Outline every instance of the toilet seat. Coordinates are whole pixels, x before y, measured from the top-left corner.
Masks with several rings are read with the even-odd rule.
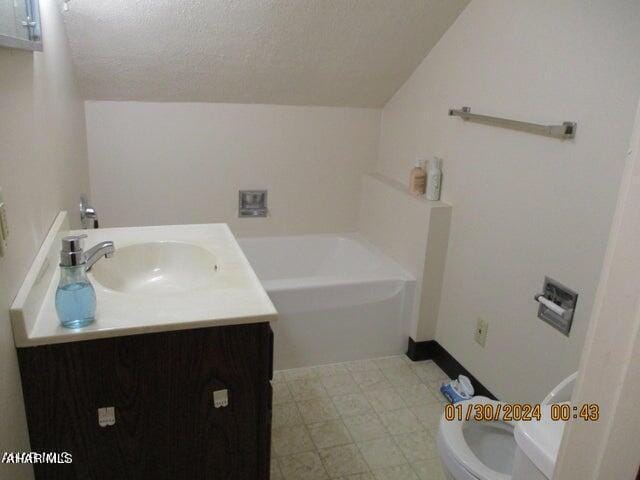
[[[440,421],[438,436],[438,446],[440,447],[443,460],[454,463],[453,468],[458,471],[453,473],[457,473],[456,477],[481,480],[511,480],[512,476],[494,470],[485,465],[473,452],[465,439],[463,430],[467,420],[460,420],[446,421],[443,415]],[[472,399],[461,403],[468,408],[463,408],[464,415],[470,406],[482,403],[496,405],[503,403],[485,397],[477,396]],[[499,423],[504,423],[514,427],[516,422],[510,421],[504,421]]]

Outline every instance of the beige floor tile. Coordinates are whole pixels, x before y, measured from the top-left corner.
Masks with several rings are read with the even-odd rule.
[[[394,439],[396,444],[401,450],[408,462],[412,463],[414,462],[438,458],[438,453],[436,441],[433,438],[428,431],[421,431],[395,436]]]
[[[363,390],[378,390],[392,387],[380,369],[376,369],[374,370],[369,370],[358,372],[353,372],[352,375],[355,381],[360,387]]]
[[[349,475],[341,478],[338,480],[375,480],[375,478],[372,473],[359,473],[361,474]]]
[[[288,387],[294,400],[299,401],[317,398],[326,397],[327,393],[320,378],[315,378],[313,379],[305,379],[293,381],[288,383]]]
[[[418,475],[420,480],[447,480],[443,470],[441,462],[438,457],[434,459],[432,459],[413,463],[412,466]]]
[[[341,420],[329,420],[331,421],[322,422],[308,425],[308,431],[314,443],[318,449],[353,443],[351,437],[347,428]]]
[[[332,397],[333,402],[341,416],[353,416],[372,412],[372,408],[367,399],[362,393],[354,393],[353,394],[341,395]]]
[[[345,363],[347,370],[351,372],[373,370],[378,369],[376,362],[372,359],[365,360],[358,360]]]
[[[286,370],[282,371],[285,378],[288,382],[305,379],[316,378],[320,375],[319,374],[317,367],[301,367],[303,368],[298,368]]]
[[[278,371],[274,371],[273,374],[273,378],[271,381],[272,384],[281,383],[286,381],[286,377],[285,376],[284,371],[280,370]]]
[[[417,384],[422,382],[418,376],[414,374],[412,370],[405,364],[405,365],[400,366],[392,368],[386,368],[381,370],[389,382],[394,386]]]
[[[285,382],[276,383],[272,384],[272,392],[273,404],[275,405],[289,402],[293,400],[293,398],[289,390],[288,386]]]
[[[342,395],[360,392],[360,388],[352,376],[348,372],[343,374],[339,374],[323,377],[322,382],[325,389],[330,396]]]
[[[338,363],[332,364],[323,365],[315,367],[319,376],[322,377],[330,376],[348,373],[347,367],[347,363]]]
[[[271,459],[270,470],[270,480],[283,480],[284,477],[283,477],[280,469],[277,462],[277,459],[273,458]]]
[[[272,446],[271,480],[326,480],[330,478],[344,480],[445,480],[439,461],[435,437],[443,409],[443,398],[438,390],[445,375],[432,361],[412,362],[405,356],[388,357],[274,372],[273,389]]]
[[[379,415],[385,427],[392,435],[396,435],[405,433],[409,433],[423,430],[424,427],[410,409],[404,407],[404,409],[382,412]]]
[[[343,476],[369,472],[368,468],[359,450],[355,444],[333,447],[319,450],[321,459],[326,470],[331,478],[337,478]]]
[[[295,402],[290,402],[273,406],[272,415],[272,424],[273,428],[277,428],[286,426],[303,425],[303,420],[299,412]]]
[[[367,463],[372,470],[399,465],[406,464],[406,459],[396,445],[391,437],[387,437],[379,439],[356,443]]]
[[[398,394],[407,406],[412,406],[424,404],[429,404],[439,403],[439,401],[427,386],[423,384],[413,384],[411,385],[406,385],[400,386],[395,389]]]
[[[440,389],[441,385],[442,387],[443,381],[426,381],[424,382],[436,398],[437,398],[441,401],[446,401],[445,397],[441,393]]]
[[[376,480],[419,480],[417,475],[411,466],[407,465],[400,465],[396,466],[382,469],[374,470],[373,473]]]
[[[379,369],[384,369],[400,367],[408,365],[407,364],[404,358],[406,356],[402,355],[403,356],[394,356],[378,358],[374,360]]]
[[[278,457],[308,451],[314,450],[315,447],[307,431],[305,426],[301,425],[290,427],[281,427],[272,429],[272,445],[274,454]]]
[[[278,460],[281,468],[282,474],[285,480],[322,480],[329,479],[321,460],[317,452],[307,452],[283,457]]]
[[[402,399],[392,387],[388,389],[364,391],[364,394],[371,405],[376,412],[380,412],[404,408],[407,406]]]
[[[423,380],[430,381],[438,381],[447,380],[448,376],[432,361],[427,361],[425,362],[419,362],[414,364],[410,366],[414,373]]]
[[[339,418],[339,414],[333,403],[329,397],[303,401],[297,403],[298,409],[303,419],[306,424],[316,423]]]
[[[347,417],[342,418],[352,437],[356,442],[370,440],[387,436],[388,433],[378,415],[373,413],[363,415]]]
[[[429,430],[437,430],[444,410],[443,404],[435,403],[433,404],[427,404],[409,407],[411,410],[418,419],[418,420],[423,427]]]

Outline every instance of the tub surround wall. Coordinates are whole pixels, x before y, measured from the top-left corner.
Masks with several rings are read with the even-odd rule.
[[[0,157],[0,176],[10,229],[9,248],[5,257],[0,259],[0,386],[0,441],[3,451],[30,451],[16,356],[9,317],[9,307],[57,212],[64,209],[75,212],[80,193],[88,189],[84,108],[75,85],[67,43],[58,8],[59,4],[54,0],[40,0],[42,27],[44,38],[44,51],[36,53],[0,48],[0,142],[2,153]],[[18,480],[33,478],[32,466],[0,464],[0,477]]]
[[[409,334],[415,342],[433,340],[435,334],[448,241],[452,207],[444,202],[427,201],[424,197],[415,197],[409,194],[407,185],[378,174],[368,174],[363,177],[363,183],[359,217],[359,232],[377,247],[409,271],[416,279],[416,292],[414,314]]]
[[[356,227],[361,176],[375,162],[379,130],[380,110],[375,109],[186,103],[86,102],[92,198],[104,226],[119,226],[227,222],[237,235],[261,235],[354,231]],[[269,218],[238,219],[238,189],[268,189]]]
[[[509,401],[536,401],[577,367],[602,262],[639,92],[640,4],[633,0],[582,2],[506,2],[498,0],[473,0],[383,111],[378,172],[404,183],[415,157],[429,152],[444,158],[443,199],[455,205],[435,339],[500,398]],[[557,279],[580,293],[574,324],[568,339],[538,319],[533,295],[539,291],[545,274]],[[578,121],[576,140],[564,141],[468,122],[447,115],[448,108],[468,105],[477,112],[543,123]],[[485,349],[474,343],[473,332],[478,316],[490,323]]]

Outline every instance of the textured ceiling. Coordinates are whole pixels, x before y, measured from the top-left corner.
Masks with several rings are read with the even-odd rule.
[[[380,107],[394,94],[471,0],[73,0],[64,16],[79,81],[86,99],[103,100],[256,103]]]

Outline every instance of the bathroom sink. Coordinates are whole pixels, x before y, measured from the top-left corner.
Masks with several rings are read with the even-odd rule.
[[[277,312],[228,226],[224,224],[171,225],[70,230],[67,212],[61,212],[56,218],[11,308],[15,344],[22,347],[207,327],[269,322],[277,320]],[[55,299],[59,279],[62,238],[69,235],[86,235],[84,243],[86,247],[112,242],[116,249],[110,258],[101,257],[89,268],[88,277],[95,290],[97,307],[95,321],[84,328],[70,329],[61,326],[55,309]]]
[[[104,287],[117,292],[158,296],[192,291],[210,287],[217,272],[217,266],[214,254],[202,247],[188,243],[173,241],[157,241],[137,244],[118,248],[113,258],[97,262],[89,272],[93,279]]]

